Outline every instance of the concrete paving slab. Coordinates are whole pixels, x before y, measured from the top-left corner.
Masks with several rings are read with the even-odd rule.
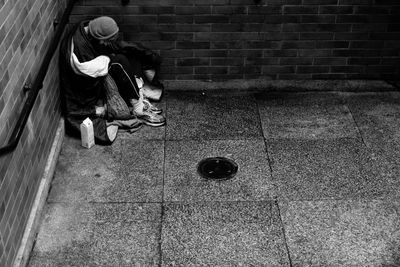
[[[168,122],[166,128],[166,136],[167,140],[206,139],[252,139],[261,137],[262,133],[256,103],[254,97],[248,93],[239,95],[231,94],[228,96],[209,93],[203,95],[201,92],[172,92],[167,95],[167,103]]]
[[[63,147],[63,151],[58,162],[48,201],[55,202],[160,202],[162,198],[163,176],[164,141],[146,140],[148,141],[128,140],[119,139],[111,146],[105,147],[97,146],[87,149],[80,147],[79,141],[71,140],[67,140]]]
[[[329,139],[345,137],[358,137],[359,133],[357,128],[351,115],[341,96],[337,93],[314,93],[281,93],[257,94],[257,98],[264,135],[267,139],[280,138],[315,139]]]
[[[137,141],[144,140],[164,140],[165,138],[165,126],[155,127],[144,125],[143,125],[141,129],[135,132],[131,133],[127,131],[119,131],[117,137],[118,139],[139,140]]]
[[[400,92],[386,92],[382,93],[344,94],[348,105],[362,134],[364,141],[369,148],[382,155],[394,158],[399,158],[400,154],[398,151],[400,151]]]
[[[77,138],[66,135],[64,139],[62,147],[60,153],[58,162],[62,164],[68,164],[75,161],[79,158],[83,160],[86,159],[90,160],[96,158],[100,155],[104,154],[108,154],[106,158],[119,158],[120,151],[122,144],[121,140],[117,140],[110,146],[95,145],[89,149],[81,146],[81,140]]]
[[[379,158],[379,172],[387,177],[386,179],[395,183],[400,175],[400,92],[382,92],[380,93],[373,93],[353,94],[347,93],[343,94],[345,98],[362,135],[364,142],[373,153],[375,157]],[[397,183],[394,187],[400,193],[400,187]]]
[[[74,205],[61,203],[47,205],[47,210],[38,234],[36,243],[28,266],[138,266],[156,266],[159,262],[159,246],[161,215],[161,204],[85,204]]]
[[[180,201],[184,202],[236,200],[267,200],[271,198],[272,187],[271,182],[271,176],[266,153],[265,146],[263,140],[201,140],[197,141],[166,141],[166,147],[164,193],[164,201]],[[234,161],[238,164],[238,172],[231,180],[221,181],[214,181],[203,178],[197,173],[197,165],[201,159],[211,157],[226,157]]]
[[[348,138],[342,139],[320,140],[296,140],[281,139],[268,142],[268,149],[272,163],[272,170],[273,182],[276,187],[278,197],[284,199],[301,200],[337,199],[348,198],[368,198],[380,196],[390,193],[399,194],[394,186],[396,181],[387,180],[385,175],[382,175],[377,167],[380,162],[371,156],[370,152],[360,140]]]
[[[271,202],[207,202],[209,203],[184,204],[172,203],[165,205],[162,235],[162,266],[169,266],[289,266],[289,262],[279,217],[276,206]]]
[[[279,204],[290,256],[293,266],[400,266],[400,201],[393,200],[358,200],[296,201]]]
[[[122,144],[120,140],[116,140],[112,146],[102,146],[96,145],[89,149],[85,148],[80,145],[80,140],[66,136],[64,141],[55,171],[48,199],[49,202],[63,202],[90,201],[100,198],[107,184],[111,182],[119,177],[117,167],[121,159]]]

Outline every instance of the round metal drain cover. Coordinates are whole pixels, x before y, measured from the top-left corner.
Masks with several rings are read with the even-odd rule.
[[[213,157],[211,158],[205,158],[199,162],[197,170],[200,175],[204,178],[212,180],[227,180],[233,178],[236,173],[238,169],[238,165],[233,161],[227,158],[221,157]]]

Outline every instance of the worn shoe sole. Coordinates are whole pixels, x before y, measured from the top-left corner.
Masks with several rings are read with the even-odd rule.
[[[163,110],[162,112],[162,109],[158,109],[156,110],[152,110],[153,113],[158,114],[162,114]]]
[[[140,119],[144,125],[145,124],[149,126],[156,127],[157,127],[165,125],[166,122],[165,121],[159,122],[154,122],[148,121],[144,119]]]
[[[147,115],[137,115],[137,118],[143,123],[150,126],[156,127],[161,126],[165,124],[165,118],[161,116],[160,120],[152,120],[152,117]]]

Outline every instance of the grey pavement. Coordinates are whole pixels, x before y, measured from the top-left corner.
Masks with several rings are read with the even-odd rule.
[[[29,266],[400,266],[400,92],[337,92],[231,92],[224,91],[202,92],[168,91],[161,104],[167,119],[167,125],[159,128],[144,127],[135,133],[120,133],[112,146],[105,147],[97,145],[88,150],[80,146],[80,140],[66,136],[59,159],[35,245],[30,256]],[[197,172],[197,163],[204,158],[219,156],[234,160],[239,166],[238,173],[231,180],[215,181],[202,178]]]

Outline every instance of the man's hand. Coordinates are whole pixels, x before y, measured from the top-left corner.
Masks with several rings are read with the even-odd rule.
[[[106,111],[106,106],[96,106],[95,109],[96,115],[100,117],[104,116]]]

